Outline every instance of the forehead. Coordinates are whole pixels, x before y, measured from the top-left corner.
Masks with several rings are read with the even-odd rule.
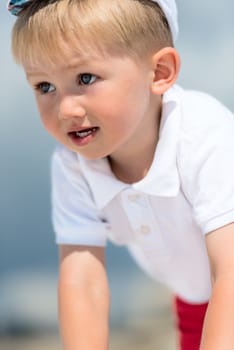
[[[86,42],[80,41],[75,38],[70,38],[68,41],[61,38],[53,42],[40,41],[36,43],[32,42],[26,45],[27,47],[22,51],[23,53],[21,59],[23,66],[30,66],[35,67],[39,65],[43,66],[44,65],[53,67],[54,66],[66,66],[67,68],[71,68],[78,65],[83,65],[89,62],[96,61],[105,60],[106,58],[111,56],[111,52],[103,47],[97,47],[86,41]]]
[[[70,39],[61,37],[57,40],[45,41],[41,40],[37,42],[36,41],[26,42],[26,47],[22,50],[23,54],[21,62],[25,71],[43,71],[44,68],[54,71],[62,69],[75,69],[82,66],[85,67],[96,68],[96,67],[104,69],[108,61],[108,68],[112,64],[116,64],[121,65],[120,62],[130,63],[131,61],[134,65],[143,66],[148,60],[148,55],[144,55],[144,57],[138,57],[124,50],[106,45],[101,39],[98,43],[91,40],[84,40],[71,35]]]
[[[146,60],[139,62],[126,55],[121,56],[119,55],[104,55],[94,52],[87,54],[87,53],[78,55],[76,51],[71,51],[70,56],[66,55],[67,60],[62,60],[61,57],[56,61],[51,62],[51,61],[44,59],[33,61],[26,60],[23,66],[28,80],[41,79],[54,79],[58,81],[60,79],[64,80],[76,77],[82,73],[90,73],[106,79],[114,78],[117,82],[118,79],[128,79],[132,80],[134,75],[136,78],[137,76],[146,75],[146,71],[149,67],[148,60]]]

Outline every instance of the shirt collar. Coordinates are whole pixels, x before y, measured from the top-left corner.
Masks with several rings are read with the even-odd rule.
[[[156,196],[167,197],[174,197],[178,194],[180,186],[179,176],[177,166],[177,147],[179,134],[181,115],[179,96],[180,87],[175,86],[166,93],[163,97],[162,115],[159,133],[159,139],[151,167],[145,178],[138,182],[133,184],[126,184],[116,179],[111,170],[107,159],[87,160],[78,155],[80,161],[81,169],[89,185],[98,209],[104,208],[118,193],[127,188],[131,188],[137,191]]]

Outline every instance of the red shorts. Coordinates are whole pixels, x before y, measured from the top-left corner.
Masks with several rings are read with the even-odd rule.
[[[199,350],[204,319],[208,303],[198,304],[190,304],[184,301],[177,297],[175,299],[174,306],[176,317],[176,323],[178,335],[179,347],[180,350]]]

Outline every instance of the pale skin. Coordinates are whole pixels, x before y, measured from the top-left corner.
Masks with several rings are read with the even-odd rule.
[[[200,350],[229,350],[233,349],[234,339],[234,259],[233,249],[234,243],[234,223],[230,224],[212,232],[207,235],[206,240],[207,249],[210,261],[212,276],[212,292],[205,320],[201,346]]]
[[[103,68],[103,57],[97,57],[94,64],[90,62],[80,62],[71,50],[72,67],[59,64],[53,67],[43,64],[35,66],[25,63],[24,67],[28,80],[33,87],[37,86],[36,97],[42,121],[48,132],[67,147],[89,159],[108,157],[112,170],[117,178],[127,183],[132,183],[140,180],[146,175],[150,167],[157,142],[161,110],[161,97],[176,81],[180,65],[179,56],[174,48],[164,48],[145,58],[140,64],[127,57],[123,58],[111,57],[105,59],[105,68]],[[105,247],[67,246],[60,246],[59,303],[59,316],[61,333],[65,350],[108,350],[108,325],[110,297],[105,265]],[[234,240],[234,223],[210,233],[206,236],[207,250],[211,266],[213,285],[211,298],[206,317],[200,350],[233,350],[234,338],[234,256],[233,252]],[[86,144],[81,146],[74,143],[68,133],[75,128],[80,129],[95,128],[95,134],[91,135]],[[84,73],[90,74],[90,84],[77,83]]]
[[[108,326],[109,304],[110,302],[109,291],[105,267],[105,248],[95,247],[60,246],[60,269],[58,294],[59,296],[59,313],[61,336],[62,336],[64,349],[69,350],[89,350],[93,349],[108,350],[108,335],[109,331]]]

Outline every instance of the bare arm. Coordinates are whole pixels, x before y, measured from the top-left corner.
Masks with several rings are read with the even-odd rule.
[[[207,235],[207,247],[210,261],[213,283],[212,293],[206,316],[203,333],[201,348],[201,350],[233,350],[234,346],[234,222]]]
[[[58,289],[59,295],[59,314],[61,335],[63,340],[63,345],[65,350],[108,350],[108,332],[109,310],[109,291],[105,267],[105,249],[100,247],[70,246],[65,245],[60,247],[60,264],[59,285]]]

